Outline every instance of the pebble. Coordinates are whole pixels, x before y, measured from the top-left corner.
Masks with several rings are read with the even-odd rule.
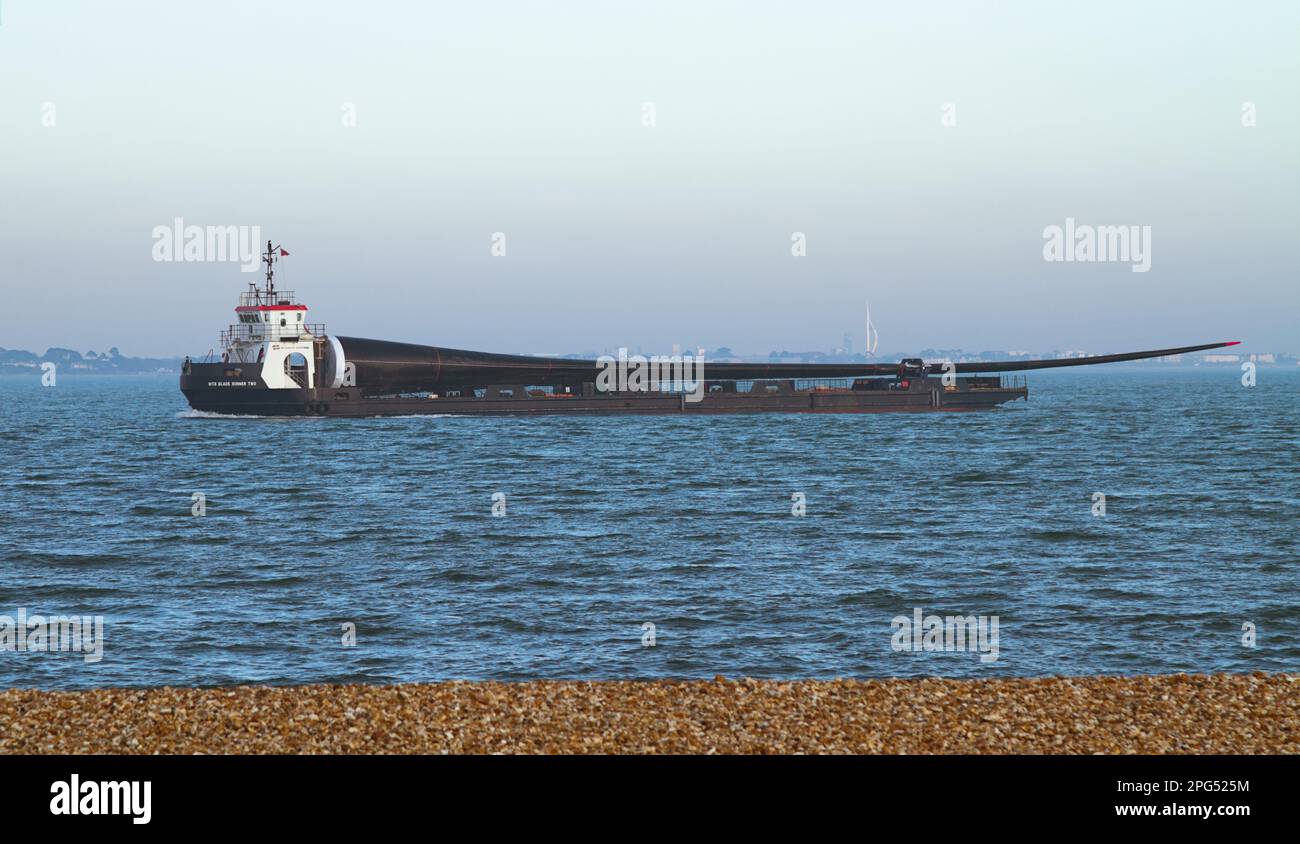
[[[454,682],[412,685],[310,685],[286,687],[103,689],[67,692],[15,689],[0,691],[0,754],[140,753],[145,754],[608,753],[1025,754],[1300,753],[1300,690],[1293,675],[1179,675],[1018,679],[729,680],[719,675],[712,681],[604,681]]]

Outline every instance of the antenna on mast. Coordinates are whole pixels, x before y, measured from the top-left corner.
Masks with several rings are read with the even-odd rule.
[[[263,262],[267,265],[266,274],[266,294],[269,300],[274,300],[274,264],[280,257],[287,256],[289,253],[280,246],[273,246],[269,239],[267,245],[267,250],[263,257]]]
[[[267,245],[267,250],[262,259],[266,265],[266,290],[268,298],[272,298],[274,287],[273,277],[274,273],[274,250],[269,239]]]
[[[869,299],[866,303],[866,353],[868,357],[874,356],[878,346],[878,334],[871,320],[870,313]]]

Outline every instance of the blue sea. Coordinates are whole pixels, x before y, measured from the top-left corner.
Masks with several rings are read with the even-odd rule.
[[[128,686],[434,681],[446,679],[983,676],[1300,670],[1300,372],[1262,366],[1255,388],[1245,388],[1235,367],[1114,368],[1030,375],[1030,399],[986,413],[700,417],[485,419],[418,417],[355,420],[220,418],[189,413],[173,376],[61,376],[54,388],[27,377],[0,378],[0,614],[103,616],[105,638],[98,662],[78,653],[0,651],[0,685],[53,689]],[[997,659],[984,661],[974,649],[900,650],[895,617],[911,617],[924,614],[997,617]]]

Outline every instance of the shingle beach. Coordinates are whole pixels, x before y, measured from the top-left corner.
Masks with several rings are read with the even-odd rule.
[[[1300,753],[1300,682],[1296,676],[1256,674],[963,680],[959,679],[788,681],[716,678],[712,681],[463,682],[411,685],[313,685],[286,687],[111,689],[65,692],[13,689],[0,692],[0,752],[25,754],[498,753],[559,754],[650,753],[1058,753],[1073,754]]]

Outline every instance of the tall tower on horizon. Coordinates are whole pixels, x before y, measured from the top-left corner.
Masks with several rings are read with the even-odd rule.
[[[865,353],[868,358],[872,357],[876,353],[878,346],[878,334],[871,319],[870,312],[869,299],[866,303],[866,315],[865,319],[866,335],[866,340]]]

